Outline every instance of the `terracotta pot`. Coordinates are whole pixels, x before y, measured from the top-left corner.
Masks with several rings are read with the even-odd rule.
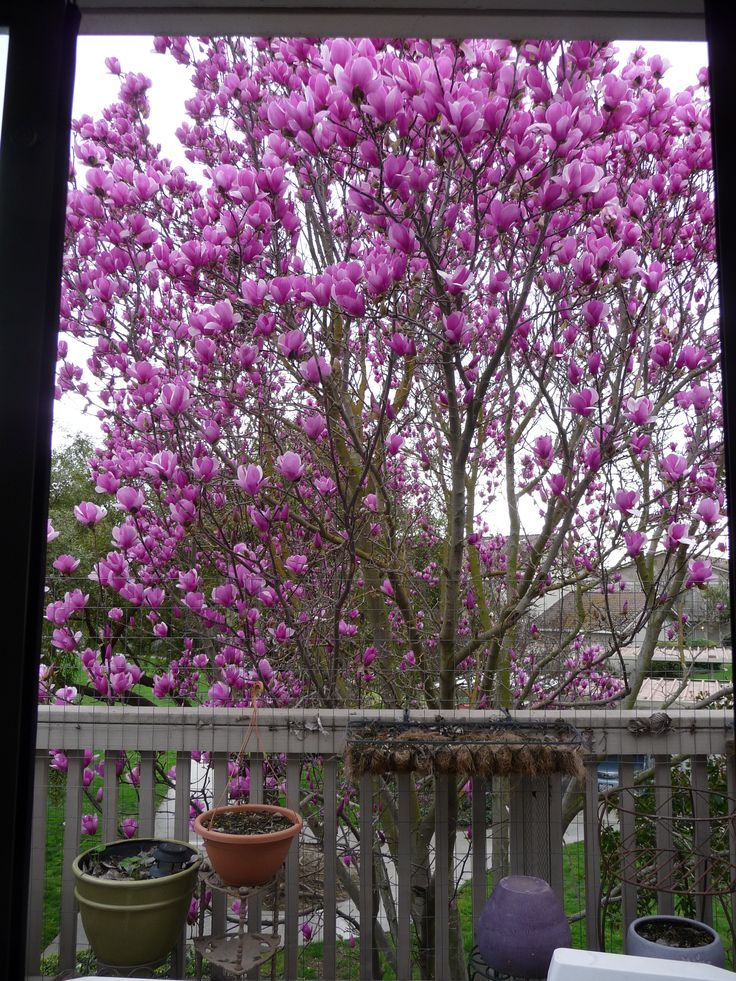
[[[530,978],[546,978],[553,953],[556,948],[572,946],[570,928],[560,900],[545,880],[533,876],[511,875],[500,880],[482,911],[476,929],[476,940],[481,956],[488,967],[502,974]]]
[[[690,962],[706,963],[718,967],[725,967],[725,953],[720,936],[713,928],[701,922],[674,915],[652,915],[638,918],[630,923],[626,936],[625,949],[627,954],[636,956],[653,957]],[[698,929],[706,933],[711,939],[710,943],[699,946],[679,947],[669,945],[664,942],[652,942],[640,934],[639,928],[649,923],[656,923],[686,926]]]
[[[237,886],[257,886],[268,882],[276,873],[284,861],[292,843],[301,830],[303,820],[294,810],[274,805],[248,804],[218,807],[200,814],[195,821],[195,831],[203,838],[209,859],[215,871],[226,884]],[[280,831],[248,835],[234,834],[211,830],[209,826],[212,817],[219,813],[257,811],[281,814],[292,822],[291,827]]]
[[[88,855],[100,849],[90,849],[76,857],[73,863],[75,890],[85,932],[98,959],[105,964],[123,969],[162,961],[175,945],[184,927],[202,859],[197,850],[187,843],[169,839],[127,839],[104,844],[101,848],[107,854],[125,858],[136,854],[146,845],[177,845],[188,854],[190,863],[183,868],[159,861],[159,877],[140,880],[113,880],[95,877],[84,870]]]

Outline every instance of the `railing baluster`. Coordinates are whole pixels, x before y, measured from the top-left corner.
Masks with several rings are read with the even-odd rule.
[[[359,824],[360,832],[359,855],[360,889],[359,911],[360,925],[360,981],[370,981],[373,977],[373,804],[374,788],[373,777],[369,774],[364,774],[360,779],[359,793],[360,797],[360,815]]]
[[[251,753],[249,763],[250,782],[249,797],[249,803],[258,804],[263,803],[264,756],[260,753]],[[261,896],[256,896],[248,901],[248,931],[253,932],[260,932],[261,928],[262,905]],[[258,967],[257,967],[247,973],[247,977],[253,981],[261,975]]]
[[[103,840],[110,841],[119,838],[119,782],[116,765],[120,754],[108,749],[104,755],[103,800],[102,808],[103,824]]]
[[[217,752],[211,753],[213,806],[222,806],[228,802],[227,787],[229,778],[228,771],[228,762],[229,756],[226,752]],[[212,890],[211,914],[212,933],[215,937],[225,933],[226,929],[227,904],[228,900],[226,894],[218,890]],[[224,976],[222,968],[213,965],[212,970],[212,978],[220,978]]]
[[[563,854],[564,840],[562,824],[562,779],[560,774],[554,774],[547,779],[548,795],[549,849],[549,882],[556,895],[563,901],[564,897],[564,883]]]
[[[191,768],[191,757],[190,753],[176,752],[176,778],[174,800],[174,810],[173,829],[174,837],[183,841],[189,841],[189,819]],[[172,954],[171,971],[171,977],[184,977],[186,964],[186,927],[183,927],[177,944]]]
[[[674,913],[674,896],[672,892],[673,876],[672,804],[671,763],[670,756],[659,756],[655,757],[654,769],[655,791],[655,809],[657,817],[655,824],[655,839],[657,854],[657,867],[656,872],[658,912],[663,915],[670,915]]]
[[[713,925],[713,899],[709,893],[710,883],[709,871],[711,854],[710,841],[710,797],[708,785],[707,757],[697,756],[692,758],[691,773],[691,782],[693,801],[695,869],[695,884],[696,918],[709,925]]]
[[[44,904],[44,891],[47,823],[49,775],[49,755],[47,751],[36,751],[34,763],[34,787],[28,907],[26,942],[26,968],[29,975],[40,975],[41,950]]]
[[[449,781],[456,777],[443,774],[435,776],[435,922],[434,926],[435,948],[435,978],[439,981],[449,981],[450,974],[449,961],[449,871],[451,858],[449,847]]]
[[[601,889],[600,870],[600,845],[598,831],[598,765],[596,757],[587,757],[585,761],[584,831],[585,875],[586,901],[586,946],[592,950],[600,950],[598,915]]]
[[[727,807],[730,809],[736,796],[736,754],[732,735],[725,748],[726,780],[726,786],[728,798]],[[728,841],[730,866],[729,871],[729,881],[733,883],[734,868],[736,870],[736,819],[731,818],[728,823]],[[730,895],[730,917],[732,923],[736,923],[736,890],[732,889]],[[731,946],[732,963],[736,963],[736,936]]]
[[[333,755],[323,759],[323,945],[323,978],[327,981],[333,981],[336,977],[336,863],[337,839],[337,760]]]
[[[189,841],[190,835],[190,813],[191,781],[191,755],[187,752],[176,752],[176,778],[174,803],[175,807],[174,814],[174,836],[180,840]]]
[[[411,981],[412,974],[411,951],[412,842],[413,835],[412,818],[412,776],[407,773],[399,773],[397,777],[398,809],[398,859],[397,863],[398,885],[398,927],[397,950],[397,981]]]
[[[284,935],[285,957],[285,978],[294,979],[298,977],[299,881],[299,842],[297,841],[289,850],[286,861],[285,902],[285,924]],[[287,759],[287,806],[298,812],[300,808],[300,758],[290,754]]]
[[[72,869],[72,863],[79,851],[79,847],[82,807],[83,777],[83,751],[75,749],[66,752],[68,762],[66,782],[65,820],[63,840],[63,854],[61,896],[61,908],[59,966],[61,971],[74,970],[76,961],[77,921],[78,911],[74,893],[74,879]]]
[[[636,843],[634,780],[634,767],[632,759],[622,758],[619,765],[619,780],[621,787],[619,802],[619,814],[621,853],[622,901],[623,932],[636,917],[638,894],[636,883]]]
[[[550,845],[550,786],[547,777],[516,776],[511,778],[510,817],[511,870],[513,874],[537,876],[551,882],[552,877]],[[561,846],[557,845],[558,852]]]
[[[140,752],[139,811],[139,832],[142,837],[149,837],[154,835],[155,817],[155,766],[156,756],[155,752],[145,750]]]
[[[486,781],[480,778],[473,778],[472,784],[471,826],[472,830],[472,880],[473,922],[474,930],[477,925],[478,919],[487,900],[487,837],[486,814]]]

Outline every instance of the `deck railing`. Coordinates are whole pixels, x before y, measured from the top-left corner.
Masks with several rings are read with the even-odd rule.
[[[544,720],[564,719],[582,732],[586,777],[582,787],[559,775],[471,781],[464,820],[470,834],[460,834],[455,863],[448,852],[449,775],[434,778],[433,805],[418,814],[409,773],[379,781],[369,774],[361,777],[354,797],[347,807],[341,791],[347,729],[352,720],[402,720],[404,712],[360,710],[259,710],[257,729],[249,744],[250,800],[256,803],[272,792],[265,760],[271,758],[285,781],[287,804],[310,815],[310,829],[287,859],[281,929],[284,951],[279,970],[285,979],[300,978],[305,903],[317,920],[321,944],[320,978],[346,977],[345,950],[354,950],[354,976],[368,981],[383,962],[402,981],[417,977],[416,896],[424,888],[433,916],[433,976],[442,980],[453,976],[450,940],[457,879],[453,867],[462,864],[471,895],[474,923],[497,876],[510,872],[542,876],[562,897],[564,830],[576,810],[584,844],[585,946],[598,949],[601,900],[599,761],[618,756],[622,841],[634,841],[631,802],[643,756],[651,763],[656,810],[667,818],[673,762],[691,761],[685,770],[694,789],[708,788],[708,759],[725,756],[728,798],[736,798],[732,712],[720,710],[673,710],[650,717],[619,709],[545,713]],[[116,766],[122,753],[137,755],[139,835],[152,835],[164,816],[155,774],[158,753],[176,765],[175,788],[169,793],[166,832],[176,838],[190,838],[190,796],[196,780],[192,754],[209,754],[211,800],[223,798],[229,779],[228,762],[241,748],[251,715],[239,709],[41,706],[38,725],[28,940],[28,976],[42,976],[42,921],[50,792],[49,753],[61,750],[67,757],[67,772],[61,783],[64,816],[57,970],[73,970],[78,944],[78,922],[71,865],[86,840],[79,838],[85,791],[85,751],[92,750],[104,765],[100,821],[102,840],[119,837],[120,787]],[[427,859],[412,852],[417,823],[433,820],[432,887],[426,882]],[[626,923],[636,914],[637,886],[625,872],[617,899]],[[660,911],[672,909],[671,871],[664,860],[656,872]],[[657,824],[657,848],[664,857],[672,852],[671,823],[664,819]],[[458,710],[442,719],[492,721],[497,714]],[[227,913],[224,902],[213,901],[213,929],[223,930]],[[736,867],[736,829],[732,818],[726,818],[731,863]],[[249,927],[256,930],[267,913],[255,902],[249,913]],[[299,856],[308,846],[319,859],[317,872]],[[184,977],[181,944],[170,973]],[[412,712],[411,720],[436,719],[436,712]],[[518,720],[539,720],[539,713],[513,712]],[[708,861],[708,843],[701,841],[698,860]],[[700,910],[707,919],[710,907],[705,900]],[[306,878],[313,898],[304,900]],[[729,911],[736,916],[733,896]]]

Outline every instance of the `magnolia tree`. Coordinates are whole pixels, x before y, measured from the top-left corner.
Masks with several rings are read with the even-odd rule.
[[[665,86],[663,60],[639,52],[620,65],[611,46],[589,42],[203,39],[158,38],[155,46],[191,68],[193,90],[179,134],[192,173],[162,158],[147,130],[149,80],[107,61],[121,82],[120,99],[98,118],[77,120],[68,204],[61,332],[57,394],[82,393],[95,405],[105,435],[89,463],[93,489],[75,514],[99,555],[88,569],[55,545],[56,598],[49,607],[52,652],[43,671],[42,697],[63,700],[77,696],[56,671],[55,650],[80,659],[88,690],[107,700],[145,697],[228,706],[358,704],[433,707],[634,703],[659,634],[678,613],[685,592],[708,584],[724,511],[711,161],[706,76],[677,96]],[[538,623],[545,603],[572,599],[575,619],[551,639]],[[584,630],[591,596],[605,611],[609,644],[590,644]],[[639,585],[631,613],[620,601],[622,567],[634,565]],[[635,636],[644,638],[628,675],[619,652]],[[80,341],[89,348],[85,367],[73,363]]]

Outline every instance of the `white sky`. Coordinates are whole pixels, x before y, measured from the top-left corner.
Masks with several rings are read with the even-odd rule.
[[[170,55],[160,55],[153,52],[152,38],[109,36],[81,36],[78,41],[73,114],[75,118],[86,113],[94,116],[118,97],[119,79],[108,72],[104,63],[106,57],[115,55],[119,60],[123,71],[143,72],[153,83],[149,95],[151,110],[149,121],[152,139],[160,144],[164,155],[189,168],[175,135],[175,130],[185,118],[184,100],[192,95],[189,83],[190,69],[176,63]],[[617,42],[621,61],[625,61],[629,53],[641,44],[652,54],[660,54],[672,64],[664,79],[671,89],[681,89],[696,82],[697,70],[707,64],[707,45],[699,42]],[[60,446],[81,430],[93,437],[99,432],[96,418],[81,413],[83,403],[81,399],[66,397],[61,403],[55,402],[54,446]],[[4,79],[7,54],[7,36],[0,35],[0,91],[4,91]],[[83,362],[83,355],[72,359]]]

